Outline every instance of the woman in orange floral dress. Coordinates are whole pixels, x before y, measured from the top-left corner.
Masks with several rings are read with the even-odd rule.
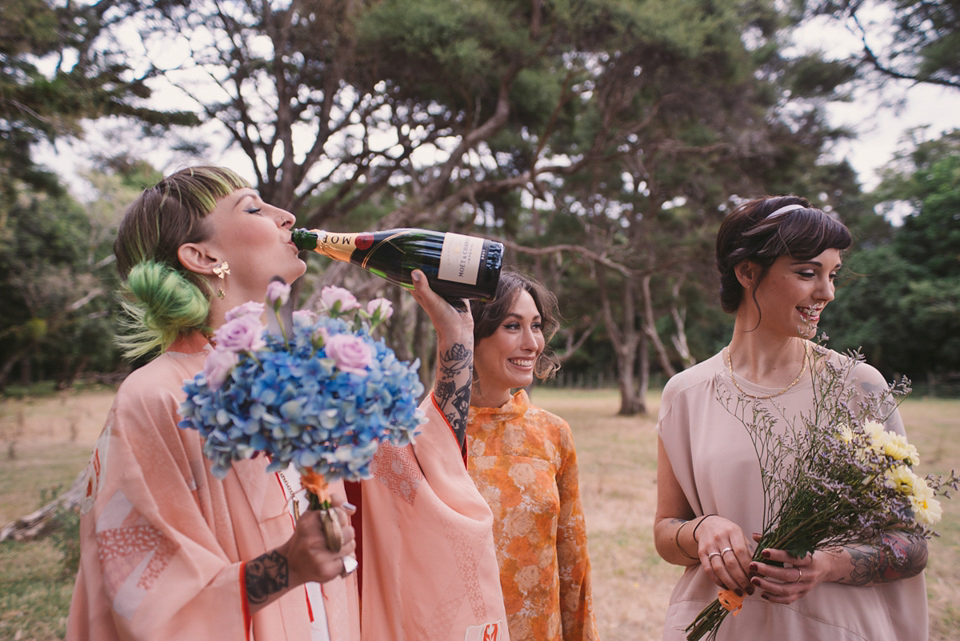
[[[593,606],[585,520],[579,494],[577,459],[571,429],[565,420],[532,405],[525,389],[535,377],[547,378],[559,367],[554,357],[543,350],[559,323],[555,296],[534,280],[514,272],[502,273],[494,301],[473,304],[475,347],[474,380],[467,429],[469,473],[493,512],[495,541],[511,641],[577,641],[598,639]]]

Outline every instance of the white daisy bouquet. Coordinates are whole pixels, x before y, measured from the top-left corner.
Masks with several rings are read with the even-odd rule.
[[[958,479],[953,472],[946,478],[931,475],[921,478],[912,469],[920,461],[918,450],[900,434],[886,430],[883,424],[910,390],[907,380],[867,395],[854,384],[853,371],[864,359],[855,351],[835,362],[824,347],[815,344],[807,353],[813,378],[814,407],[810,413],[793,418],[774,412],[755,400],[733,395],[722,384],[719,401],[746,426],[759,459],[764,499],[763,529],[753,560],[764,562],[759,556],[765,548],[784,549],[793,557],[801,558],[817,549],[856,544],[884,545],[882,534],[892,528],[930,538],[942,512],[937,495],[947,496],[948,488],[957,489]],[[727,614],[739,612],[744,600],[731,591],[720,589],[717,600],[706,607],[686,629],[688,641],[714,639]],[[891,552],[898,555],[902,552],[889,547]]]
[[[347,289],[327,286],[321,293],[322,312],[299,311],[284,317],[290,288],[278,279],[269,286],[265,304],[249,302],[229,311],[225,323],[212,336],[214,347],[205,361],[204,369],[184,385],[186,398],[180,407],[181,428],[197,429],[204,439],[203,452],[212,462],[212,473],[222,479],[234,461],[265,454],[269,457],[268,472],[283,470],[292,464],[300,471],[313,508],[327,508],[326,482],[334,479],[357,480],[370,477],[369,465],[381,441],[401,446],[412,441],[418,427],[425,419],[417,404],[424,388],[417,374],[419,362],[401,362],[383,340],[373,338],[372,331],[393,313],[389,300],[375,299],[364,309]],[[268,324],[260,323],[266,308]]]

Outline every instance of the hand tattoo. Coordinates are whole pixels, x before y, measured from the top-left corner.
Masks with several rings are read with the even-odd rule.
[[[849,577],[845,577],[841,582],[847,584],[861,586],[873,583],[884,583],[914,576],[920,573],[926,565],[928,553],[925,539],[920,535],[895,531],[884,534],[882,538],[883,543],[878,546],[852,546],[847,548],[853,562],[853,570]]]
[[[473,358],[473,351],[460,343],[456,343],[446,352],[440,354],[438,366],[438,379],[435,386],[435,398],[440,409],[454,430],[461,448],[465,440],[466,424],[470,401]]]
[[[276,551],[270,551],[245,564],[245,582],[248,601],[255,604],[266,602],[270,596],[288,587],[289,577],[287,559]]]

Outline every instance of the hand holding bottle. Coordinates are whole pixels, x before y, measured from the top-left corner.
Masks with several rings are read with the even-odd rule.
[[[462,307],[446,301],[432,290],[422,270],[414,270],[411,275],[414,286],[414,297],[429,316],[437,332],[438,355],[435,387],[433,392],[437,405],[456,434],[460,448],[464,447],[467,415],[469,407],[472,379],[474,338],[473,329],[474,322],[469,306],[469,301],[461,300]]]

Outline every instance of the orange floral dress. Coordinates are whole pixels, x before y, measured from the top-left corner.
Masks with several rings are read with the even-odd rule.
[[[494,514],[494,536],[511,641],[584,641],[598,638],[593,606],[586,529],[579,491],[577,462],[572,433],[568,424],[557,416],[531,405],[525,391],[519,390],[506,405],[496,408],[470,407],[467,431],[469,473]]]

